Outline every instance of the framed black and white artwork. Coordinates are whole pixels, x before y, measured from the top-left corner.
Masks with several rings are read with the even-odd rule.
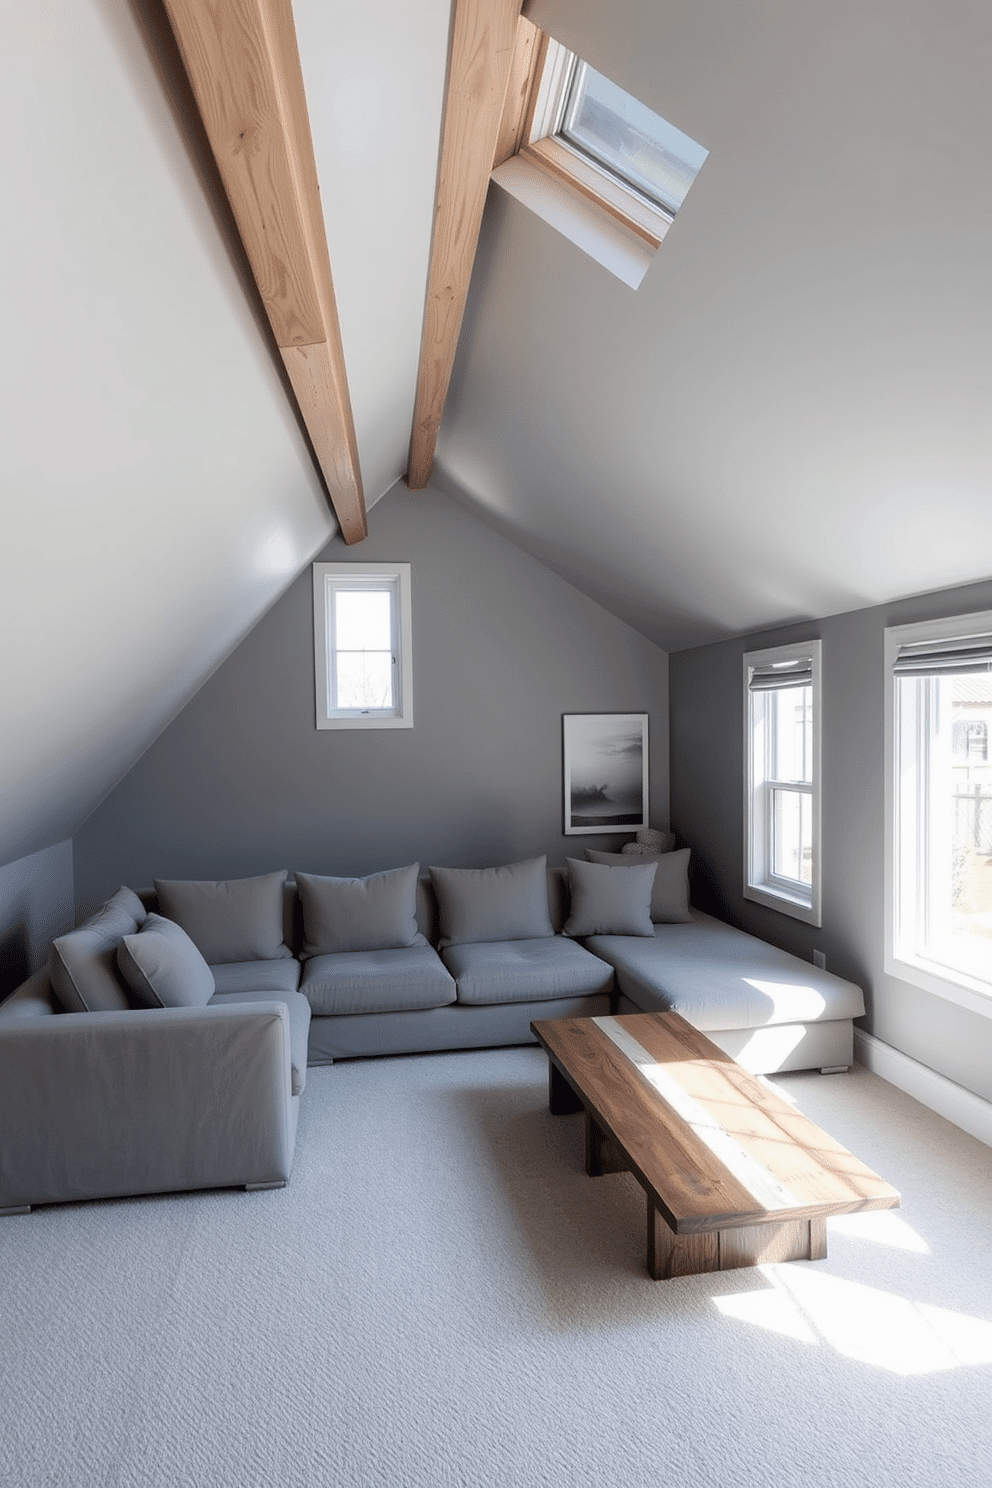
[[[648,713],[607,713],[603,714],[563,714],[563,734],[564,831],[566,835],[635,831],[648,827],[649,797],[648,774]]]

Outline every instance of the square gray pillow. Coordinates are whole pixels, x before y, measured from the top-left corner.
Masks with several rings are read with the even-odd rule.
[[[651,899],[651,920],[655,923],[686,923],[690,921],[688,871],[690,849],[686,848],[646,857],[608,853],[586,848],[586,856],[591,862],[612,865],[625,865],[645,863],[657,864]]]
[[[478,870],[431,867],[430,872],[440,910],[440,947],[461,944],[535,939],[553,936],[554,932],[549,913],[546,857],[541,857],[503,866]]]
[[[118,965],[135,999],[141,1006],[149,1008],[205,1006],[215,992],[214,978],[205,960],[186,932],[173,921],[149,912],[140,931],[124,936],[117,950]]]
[[[159,912],[180,926],[195,944],[208,964],[290,958],[293,952],[284,944],[283,887],[288,874],[285,869],[263,875],[227,881],[154,880]]]
[[[597,935],[654,936],[651,918],[651,893],[657,865],[637,863],[630,866],[600,864],[569,858],[567,862],[571,894],[571,913],[562,933],[574,937]]]
[[[82,926],[54,940],[49,963],[49,972],[54,990],[62,1006],[68,1012],[126,1010],[130,1005],[125,981],[117,970],[117,949],[123,937],[138,930],[138,920],[132,911],[136,907],[144,920],[145,911],[139,899],[129,889],[121,888]]]
[[[363,878],[343,878],[295,873],[302,911],[304,936],[303,958],[309,958],[324,954],[395,949],[427,944],[418,927],[416,913],[419,864],[415,863],[406,867],[382,872]]]

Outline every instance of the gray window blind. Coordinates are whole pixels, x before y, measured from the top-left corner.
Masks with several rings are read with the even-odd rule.
[[[921,677],[992,672],[992,634],[953,637],[943,640],[934,640],[901,646],[893,666],[893,675]]]
[[[799,658],[782,664],[771,664],[754,668],[749,679],[749,691],[753,692],[777,690],[809,686],[812,684],[812,656]]]

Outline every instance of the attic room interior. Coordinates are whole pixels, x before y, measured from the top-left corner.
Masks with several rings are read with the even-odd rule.
[[[990,548],[992,10],[978,0],[731,4],[729,0],[377,0],[41,0],[4,10],[5,189],[2,610],[5,723],[0,748],[0,1482],[21,1485],[623,1485],[676,1474],[687,1484],[950,1485],[984,1481],[992,1451],[992,1323],[986,1267],[992,1200],[992,563]],[[647,1158],[592,1083],[605,1069],[653,1124]]]

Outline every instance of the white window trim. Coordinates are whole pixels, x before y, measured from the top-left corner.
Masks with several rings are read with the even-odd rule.
[[[884,815],[884,969],[887,974],[984,1016],[992,1018],[992,997],[987,986],[963,972],[952,972],[896,947],[898,878],[896,773],[895,768],[897,679],[893,674],[893,665],[901,647],[918,642],[942,640],[992,631],[992,610],[885,628],[884,640],[885,691],[884,696],[884,756],[885,762]]]
[[[818,927],[822,924],[821,824],[821,749],[822,727],[821,682],[822,642],[817,639],[745,653],[743,658],[744,808],[744,832],[743,897]],[[792,890],[780,882],[773,884],[764,876],[759,882],[755,873],[755,835],[759,830],[765,837],[767,822],[756,822],[754,795],[752,788],[752,742],[750,680],[754,669],[775,663],[811,658],[813,699],[811,811],[812,850],[812,880],[808,896]]]
[[[411,564],[405,563],[317,563],[313,564],[314,661],[315,669],[316,723],[317,729],[392,729],[413,728]],[[399,707],[395,713],[328,713],[328,675],[329,665],[326,614],[328,582],[338,578],[353,580],[385,578],[395,581],[397,588],[397,664],[399,676]]]

